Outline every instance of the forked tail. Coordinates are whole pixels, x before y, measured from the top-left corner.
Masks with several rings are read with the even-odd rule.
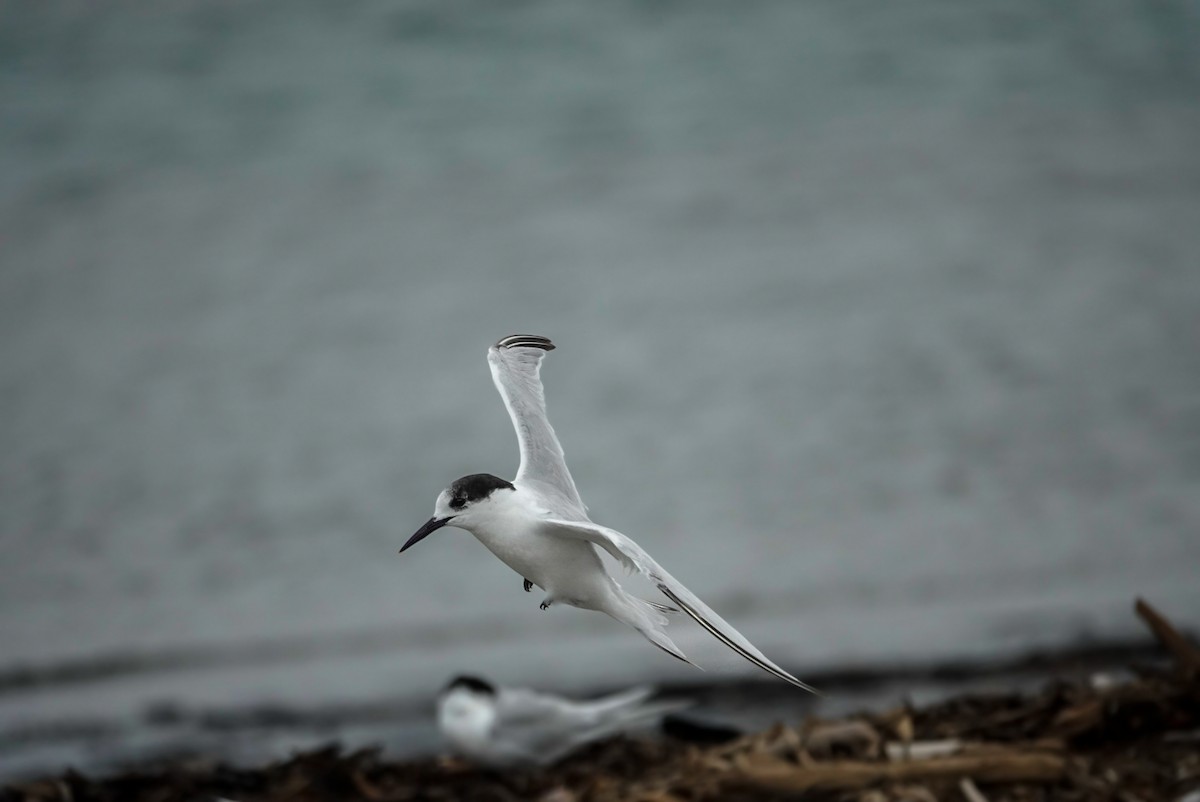
[[[670,655],[697,668],[701,668],[688,659],[664,632],[668,619],[661,609],[665,606],[643,600],[618,590],[618,595],[614,596],[613,603],[603,610],[613,618],[634,628],[653,644]]]

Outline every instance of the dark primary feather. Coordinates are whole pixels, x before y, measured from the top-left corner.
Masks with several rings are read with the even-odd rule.
[[[783,680],[819,696],[824,696],[821,692],[801,681],[777,669],[760,659],[732,640],[691,606],[684,601],[665,584],[659,582],[658,589],[674,602],[707,631],[727,646],[745,659],[762,669]]]
[[[496,348],[533,347],[548,351],[556,349],[554,345],[548,338],[536,335],[510,335],[503,338],[496,343]]]

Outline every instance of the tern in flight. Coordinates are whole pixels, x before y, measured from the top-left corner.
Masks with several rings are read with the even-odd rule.
[[[820,693],[778,666],[663,568],[629,536],[591,522],[565,462],[564,452],[547,417],[540,368],[543,356],[555,347],[548,338],[530,335],[514,335],[502,339],[488,350],[488,361],[495,384],[509,412],[518,436],[521,463],[513,482],[488,474],[475,474],[459,478],[438,495],[433,517],[418,529],[400,549],[401,553],[447,524],[470,532],[493,554],[523,577],[526,592],[535,584],[547,593],[540,606],[544,610],[556,603],[602,612],[632,627],[665,652],[692,664],[666,634],[667,614],[681,610],[736,653],[775,676],[814,693]],[[606,570],[596,548],[604,550],[629,570],[644,574],[673,605],[643,600],[624,591]]]

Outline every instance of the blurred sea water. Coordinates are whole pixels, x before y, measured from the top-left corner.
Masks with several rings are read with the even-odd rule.
[[[516,442],[483,360],[487,345],[509,332],[548,334],[559,346],[543,366],[551,415],[593,518],[628,533],[777,660],[795,671],[1005,656],[1065,643],[1119,640],[1138,633],[1128,605],[1142,593],[1191,626],[1200,622],[1200,148],[1200,17],[1193,3],[957,4],[568,2],[183,2],[164,4],[29,0],[0,5],[0,527],[0,741],[14,747],[0,769],[106,756],[87,726],[174,711],[401,701],[416,712],[449,675],[467,672],[576,692],[623,683],[698,679],[612,621],[566,608],[547,612],[468,534],[447,529],[400,557],[397,548],[430,513],[437,491],[463,473],[516,471]],[[754,679],[754,670],[681,621],[672,637],[715,678]],[[22,685],[24,668],[61,681]]]

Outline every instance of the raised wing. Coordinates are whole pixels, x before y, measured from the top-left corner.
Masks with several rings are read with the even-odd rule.
[[[531,335],[513,335],[502,339],[488,350],[488,361],[494,381],[514,424],[520,448],[520,464],[514,484],[527,486],[539,494],[555,516],[570,520],[587,521],[586,511],[566,464],[563,450],[547,417],[542,383],[540,377],[540,365],[545,353],[556,348],[548,338]]]
[[[619,532],[587,521],[580,522],[556,519],[545,519],[541,521],[542,531],[553,535],[584,540],[602,548],[630,570],[637,570],[652,580],[661,592],[711,634],[741,656],[769,673],[794,685],[818,695],[820,692],[790,674],[771,661],[742,635],[664,569],[643,549],[631,539]]]

